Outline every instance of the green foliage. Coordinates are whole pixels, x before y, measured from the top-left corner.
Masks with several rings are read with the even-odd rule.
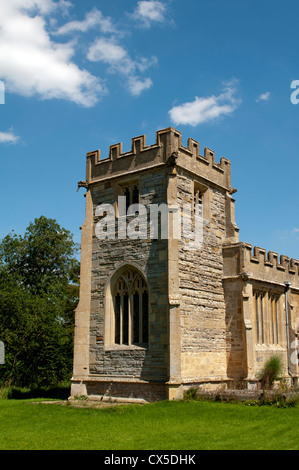
[[[279,380],[281,372],[282,372],[282,362],[280,357],[278,356],[272,356],[266,363],[264,367],[259,376],[259,379],[263,389],[270,389],[273,385],[275,381]]]
[[[79,269],[78,261],[74,258],[77,248],[69,231],[62,229],[55,220],[42,216],[27,227],[24,237],[14,234],[9,234],[1,241],[0,248],[0,267],[2,267],[2,274],[6,280],[18,281],[23,286],[29,288],[32,293],[44,293],[51,292],[54,287],[61,290],[61,286],[65,286],[66,283],[78,281]]]
[[[184,394],[184,399],[188,401],[189,400],[195,400],[199,397],[197,397],[197,393],[198,389],[195,387],[190,387]]]
[[[270,395],[264,394],[262,395],[259,400],[251,400],[244,402],[248,406],[271,406],[277,408],[285,408],[294,407],[299,404],[299,395],[294,393],[295,394],[287,394],[279,392]]]
[[[5,343],[5,365],[0,366],[0,386],[11,385],[22,387],[38,387],[54,385],[69,377],[72,369],[73,334],[74,324],[74,312],[78,299],[79,263],[75,257],[77,248],[70,233],[59,226],[55,220],[42,216],[29,225],[24,236],[9,234],[0,243],[0,339]]]

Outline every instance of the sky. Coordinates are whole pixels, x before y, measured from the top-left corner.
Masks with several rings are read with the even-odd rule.
[[[299,28],[299,0],[125,0],[0,0],[0,172],[1,176],[0,239],[12,232],[22,234],[31,221],[42,215],[56,219],[59,224],[73,233],[75,241],[79,243],[85,215],[84,189],[77,192],[77,182],[85,179],[86,153],[100,148],[102,157],[108,156],[109,146],[122,141],[124,152],[130,150],[132,137],[145,134],[147,145],[155,144],[157,130],[172,126],[181,132],[183,144],[191,137],[199,142],[201,155],[207,146],[215,151],[217,163],[223,155],[232,162],[232,186],[236,188],[236,221],[240,231],[240,240],[299,260],[298,176],[299,172]]]

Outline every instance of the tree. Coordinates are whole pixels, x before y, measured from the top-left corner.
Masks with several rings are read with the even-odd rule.
[[[78,249],[70,232],[60,227],[56,221],[42,216],[28,226],[24,235],[8,234],[0,243],[0,339],[5,343],[5,365],[0,367],[0,384],[7,383],[20,386],[36,386],[55,385],[60,381],[70,377],[72,369],[74,310],[78,301],[79,263],[75,256]]]

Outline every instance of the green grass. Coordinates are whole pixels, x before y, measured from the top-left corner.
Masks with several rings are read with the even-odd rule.
[[[277,409],[271,406],[247,406],[243,404],[231,404],[198,401],[164,402],[140,406],[135,405],[119,406],[103,409],[77,408],[52,404],[32,404],[32,400],[0,400],[0,449],[31,450],[156,450],[247,450],[299,450],[299,433],[298,429],[299,407]]]

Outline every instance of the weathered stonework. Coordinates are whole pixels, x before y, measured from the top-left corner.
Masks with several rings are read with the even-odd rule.
[[[99,150],[87,154],[86,180],[78,185],[86,188],[86,218],[82,228],[81,272],[80,300],[76,312],[74,360],[74,371],[72,381],[72,396],[81,395],[153,400],[181,398],[184,390],[192,385],[211,388],[241,380],[252,387],[256,382],[257,374],[267,358],[277,352],[285,363],[285,377],[297,380],[299,365],[288,362],[285,317],[285,298],[289,307],[289,341],[294,341],[299,331],[299,285],[298,270],[299,262],[282,257],[279,263],[277,254],[271,252],[267,257],[265,251],[240,242],[234,216],[234,191],[231,185],[230,161],[222,157],[216,164],[214,152],[206,148],[201,157],[198,143],[190,138],[186,148],[182,144],[180,131],[170,128],[157,132],[155,145],[146,146],[145,135],[132,139],[132,150],[122,154],[122,144],[110,146],[109,158],[102,160]],[[146,207],[148,215],[153,204],[181,205],[194,203],[196,194],[200,194],[203,214],[203,245],[197,250],[188,249],[190,241],[185,233],[179,241],[172,236],[171,230],[168,239],[154,239],[150,237],[150,225],[146,226],[147,233],[143,239],[111,239],[99,240],[96,234],[96,227],[102,216],[97,215],[97,208],[102,204],[110,204],[118,215],[118,198],[129,187],[138,189],[138,202]],[[116,294],[117,281],[131,278],[120,285],[121,293]],[[289,281],[293,284],[285,296],[285,281]],[[128,224],[134,220],[135,215],[127,215],[124,221]],[[134,340],[136,335],[146,337],[146,342]],[[138,277],[138,287],[127,292]],[[116,232],[123,219],[117,218]],[[170,228],[174,216],[170,213]]]

